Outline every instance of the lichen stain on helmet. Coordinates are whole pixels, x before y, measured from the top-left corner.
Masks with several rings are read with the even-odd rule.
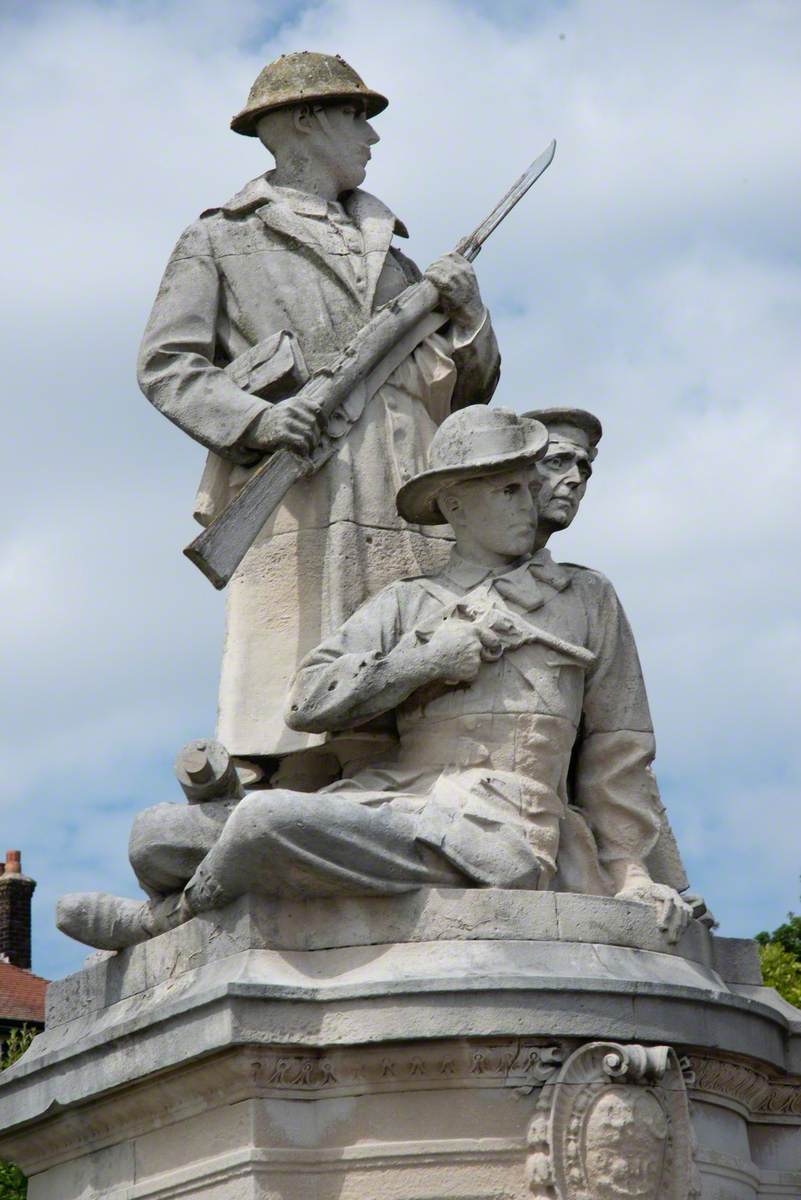
[[[246,105],[231,121],[232,131],[248,136],[256,136],[256,122],[266,113],[278,108],[305,103],[333,103],[356,99],[364,100],[368,118],[373,117],[387,107],[388,101],[384,96],[368,88],[358,74],[341,56],[302,51],[282,55],[263,68],[251,88]]]

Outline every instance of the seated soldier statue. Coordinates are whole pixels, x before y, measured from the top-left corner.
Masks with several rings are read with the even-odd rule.
[[[524,412],[523,417],[539,420],[546,427],[549,439],[547,449],[536,465],[541,484],[537,504],[537,529],[535,549],[540,549],[548,545],[553,536],[569,528],[577,515],[592,475],[603,431],[601,422],[595,414],[583,409],[567,407],[551,407]],[[661,833],[647,860],[649,871],[659,877],[670,881],[691,905],[694,917],[711,928],[717,924],[701,896],[688,893],[689,884],[676,840],[666,813],[663,808]],[[573,751],[575,757],[579,751],[578,742]]]
[[[653,878],[646,863],[661,834],[663,810],[651,767],[656,745],[634,639],[614,590],[604,576],[585,567],[556,565],[545,547],[536,551],[538,460],[545,453],[549,434],[541,423],[501,409],[470,406],[448,417],[432,439],[428,468],[402,484],[396,501],[403,519],[423,526],[450,523],[456,541],[449,564],[442,574],[397,580],[379,592],[301,662],[288,696],[285,718],[291,729],[334,734],[392,715],[399,742],[352,765],[348,777],[314,794],[277,788],[250,791],[239,802],[151,808],[135,819],[130,861],[151,903],[138,903],[100,894],[76,894],[61,901],[58,927],[87,944],[115,948],[144,939],[247,893],[284,897],[388,896],[426,886],[570,891],[611,896],[651,904],[668,941],[677,940],[692,914],[670,878]]]

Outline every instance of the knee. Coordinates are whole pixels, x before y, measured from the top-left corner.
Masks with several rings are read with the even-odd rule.
[[[165,827],[169,825],[172,813],[176,806],[169,803],[161,803],[137,814],[134,819],[129,839],[129,860],[134,871],[138,875],[151,859],[155,848],[163,840]]]
[[[250,793],[236,807],[230,817],[226,829],[227,836],[235,837],[237,841],[262,841],[282,832],[291,826],[303,823],[303,814],[309,799],[302,793],[297,793],[282,789],[272,789],[266,791]]]

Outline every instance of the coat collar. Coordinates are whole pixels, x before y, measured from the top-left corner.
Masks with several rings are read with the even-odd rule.
[[[364,244],[367,283],[362,291],[356,288],[348,257],[329,252],[325,220],[330,206],[322,198],[290,188],[278,187],[272,184],[268,173],[252,180],[225,204],[219,208],[206,210],[204,216],[219,212],[236,217],[253,212],[270,228],[303,246],[305,250],[315,255],[332,275],[371,310],[376,287],[393,236],[409,237],[405,226],[388,207],[369,193],[357,188],[346,195],[342,205],[361,232]]]
[[[345,198],[345,209],[361,232],[364,249],[366,277],[364,301],[371,312],[376,289],[390,246],[393,235],[398,232],[400,236],[409,237],[406,228],[385,204],[369,193],[356,189]]]
[[[490,569],[466,560],[455,549],[451,553],[450,562],[444,573],[445,577],[460,588],[471,589],[488,580],[489,587],[504,598],[513,602],[525,611],[531,611],[542,606],[549,597],[549,592],[541,584],[560,592],[570,585],[570,576],[565,568],[554,562],[548,550],[543,548],[531,556],[503,568]]]

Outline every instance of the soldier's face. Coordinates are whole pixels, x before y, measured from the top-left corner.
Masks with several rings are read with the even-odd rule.
[[[366,175],[366,166],[371,156],[371,147],[379,141],[379,136],[367,119],[364,107],[359,101],[337,105],[328,105],[313,112],[308,134],[310,151],[319,162],[326,167],[336,181],[340,194],[360,186]]]
[[[538,462],[538,473],[543,485],[538,499],[541,526],[552,532],[569,527],[576,514],[592,471],[590,445],[583,430],[567,427],[555,427],[550,430],[549,444],[545,456]]]
[[[458,507],[447,514],[459,542],[469,541],[472,547],[486,552],[489,558],[496,557],[513,560],[532,552],[537,528],[536,471],[535,467],[525,467],[494,475],[466,481],[453,490]]]

